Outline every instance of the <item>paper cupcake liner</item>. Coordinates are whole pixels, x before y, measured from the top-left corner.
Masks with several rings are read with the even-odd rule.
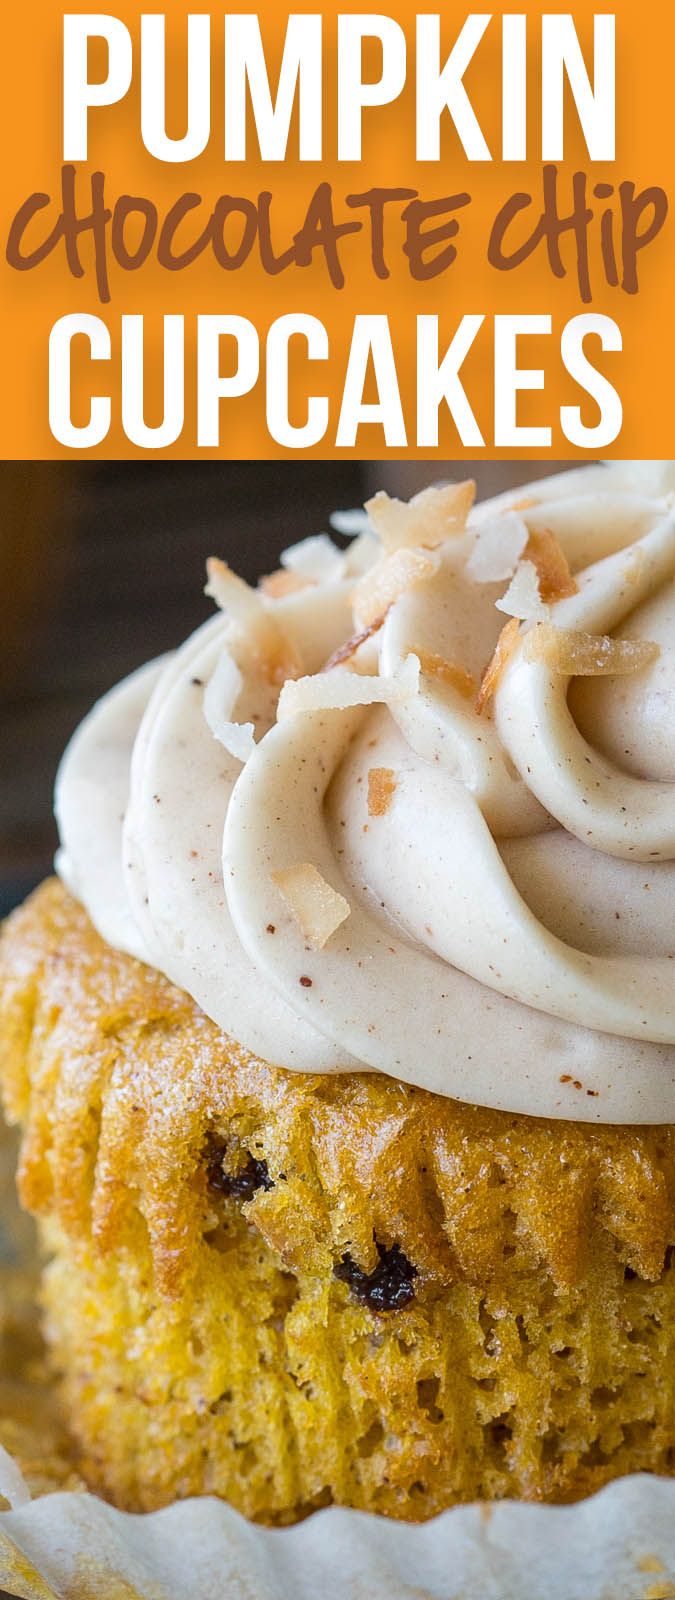
[[[229,1507],[212,1499],[194,1499],[142,1517],[121,1513],[88,1494],[55,1494],[0,1514],[0,1584],[24,1600],[202,1600],[354,1600],[668,1600],[675,1595],[675,1482],[635,1476],[618,1481],[585,1502],[562,1508],[511,1503],[457,1508],[424,1525],[401,1525],[371,1515],[332,1508],[291,1529],[271,1530],[251,1525]],[[22,1494],[20,1476],[9,1457],[0,1462],[0,1493]]]

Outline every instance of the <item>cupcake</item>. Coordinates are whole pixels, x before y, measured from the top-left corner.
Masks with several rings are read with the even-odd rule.
[[[215,1494],[262,1523],[286,1524],[332,1502],[419,1522],[463,1500],[576,1500],[621,1474],[675,1470],[675,935],[674,706],[675,524],[672,463],[626,463],[569,472],[478,506],[470,483],[428,489],[406,505],[379,493],[357,519],[346,551],[326,537],[303,541],[255,591],[217,560],[208,565],[216,614],[171,656],[141,669],[96,705],[67,750],[57,781],[58,872],[6,923],[0,951],[0,1068],[6,1113],[22,1129],[19,1196],[38,1220],[45,1256],[42,1292],[47,1339],[84,1482],[121,1508],[146,1511],[190,1495]]]

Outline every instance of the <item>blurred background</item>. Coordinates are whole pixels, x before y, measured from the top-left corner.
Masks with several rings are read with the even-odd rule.
[[[218,554],[250,581],[278,565],[279,551],[292,542],[327,528],[330,511],[358,505],[380,486],[404,498],[437,478],[474,476],[481,496],[557,470],[565,463],[385,463],[285,461],[263,462],[0,463],[0,915],[4,914],[50,871],[56,841],[52,813],[52,784],[62,748],[82,716],[99,695],[141,662],[177,644],[213,611],[203,594],[205,558]]]

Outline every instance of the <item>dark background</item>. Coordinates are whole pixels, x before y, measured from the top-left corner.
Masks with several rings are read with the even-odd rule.
[[[249,581],[278,565],[279,550],[299,539],[327,528],[331,510],[357,505],[380,485],[405,496],[436,478],[476,476],[482,494],[555,470],[559,463],[486,464],[309,462],[274,463],[0,463],[0,916],[50,871],[56,839],[51,810],[54,773],[65,742],[94,699],[139,663],[176,645],[214,609],[202,594],[206,556],[218,553]]]

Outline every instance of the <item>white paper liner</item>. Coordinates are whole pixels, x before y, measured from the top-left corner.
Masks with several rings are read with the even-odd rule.
[[[227,1506],[212,1499],[191,1500],[143,1517],[122,1514],[88,1495],[54,1493],[24,1508],[0,1514],[0,1582],[25,1600],[192,1600],[400,1600],[666,1600],[675,1594],[675,1482],[636,1476],[616,1482],[591,1499],[566,1508],[504,1503],[491,1507],[460,1507],[425,1525],[410,1526],[336,1508],[320,1512],[293,1529],[268,1530],[252,1525]]]

